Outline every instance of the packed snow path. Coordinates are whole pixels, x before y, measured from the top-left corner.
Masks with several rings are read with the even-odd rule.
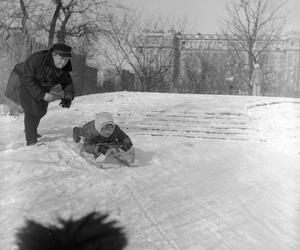
[[[0,214],[1,228],[6,228],[0,232],[0,249],[14,249],[14,235],[17,228],[23,225],[25,217],[48,223],[54,223],[57,216],[78,217],[95,210],[109,212],[111,218],[117,219],[125,226],[129,239],[128,249],[218,249],[300,249],[300,241],[300,100],[279,98],[139,93],[120,92],[77,97],[70,110],[62,109],[55,103],[51,104],[48,114],[42,120],[39,132],[44,135],[42,139],[47,144],[36,147],[24,147],[23,116],[14,118],[6,116],[0,116],[0,159],[1,165]],[[136,150],[136,161],[132,168],[120,167],[103,170],[97,168],[79,155],[79,146],[72,142],[71,133],[72,127],[93,119],[94,112],[109,111],[114,115],[116,121],[133,140]]]

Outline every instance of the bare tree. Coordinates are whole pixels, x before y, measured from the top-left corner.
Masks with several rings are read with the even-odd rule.
[[[61,9],[62,5],[62,4],[61,0],[51,0],[53,1],[55,5],[55,9],[50,23],[50,25],[48,40],[48,45],[49,47],[53,44],[55,32],[56,26],[57,21],[59,17],[59,13]]]
[[[107,48],[104,55],[107,59],[107,62],[118,71],[124,67],[130,68],[134,73],[140,85],[138,90],[147,91],[167,91],[166,87],[171,77],[172,63],[174,51],[172,44],[172,37],[164,31],[172,28],[164,18],[154,18],[153,16],[148,18],[142,18],[139,14],[132,12],[134,11],[127,10],[117,16],[113,14],[110,14],[109,23],[109,32],[106,37],[106,44]]]
[[[37,37],[44,42],[47,40],[48,46],[51,46],[56,38],[58,42],[64,42],[67,40],[76,40],[81,37],[88,39],[96,38],[97,34],[107,32],[106,25],[106,14],[109,10],[114,9],[123,8],[123,6],[113,1],[115,0],[54,0],[50,1],[28,0],[2,0],[0,4],[0,13],[4,18],[0,22],[0,31],[5,32],[8,37],[11,31],[15,31],[15,30]]]
[[[216,53],[208,52],[203,50],[191,55],[185,55],[183,63],[184,68],[183,71],[183,87],[182,91],[185,92],[200,94],[200,93],[215,94],[226,94],[234,91],[232,90],[229,91],[229,87],[225,79],[227,69],[226,66],[226,55],[220,53]]]
[[[57,26],[56,35],[58,42],[64,42],[68,38],[76,38],[85,37],[86,39],[97,38],[97,35],[108,32],[107,27],[107,12],[112,9],[123,8],[123,6],[112,1],[106,0],[72,0],[66,1],[58,0],[54,0],[56,8],[51,23],[53,27]],[[49,31],[49,37],[53,34]],[[53,42],[49,38],[49,43]],[[51,31],[54,32],[53,28]]]
[[[16,0],[14,1],[2,1],[0,4],[0,11],[1,17],[0,26],[0,30],[2,34],[6,34],[6,39],[8,39],[12,31],[17,31],[21,32],[25,34],[28,33],[27,20],[28,22],[28,12],[27,8],[28,8],[25,3],[24,0]],[[18,6],[21,8],[16,8],[16,6]]]
[[[15,0],[10,1],[6,0],[0,1],[0,13],[1,17],[0,26],[1,48],[8,57],[8,54],[13,64],[22,60],[28,56],[37,47],[37,43],[34,42],[33,36],[36,30],[36,26],[34,24],[31,20],[31,16],[35,16],[34,15],[32,10],[38,9],[39,3],[35,1]]]
[[[260,60],[260,56],[266,53],[269,47],[277,36],[281,33],[283,28],[287,21],[287,14],[286,10],[287,4],[287,0],[232,0],[226,7],[228,18],[223,21],[223,33],[226,35],[233,64],[238,67],[243,74],[245,83],[248,87],[248,94],[252,93],[252,86],[251,81],[255,63],[261,64]]]

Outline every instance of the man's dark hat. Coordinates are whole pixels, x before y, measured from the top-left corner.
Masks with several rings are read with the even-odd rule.
[[[72,47],[69,46],[63,43],[57,43],[52,46],[52,50],[58,54],[59,55],[63,57],[69,57],[73,56],[71,54]]]

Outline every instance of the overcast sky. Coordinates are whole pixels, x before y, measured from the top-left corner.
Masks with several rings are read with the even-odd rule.
[[[219,23],[221,18],[225,16],[224,7],[225,2],[228,2],[228,0],[122,0],[127,6],[146,12],[150,14],[155,13],[161,13],[165,15],[170,17],[175,16],[180,19],[187,18],[189,22],[189,26],[187,30],[191,30],[192,32],[209,33],[214,33],[219,32]],[[300,0],[288,0],[291,18],[293,17],[292,23],[288,27],[289,30],[293,29],[294,30],[300,31]]]

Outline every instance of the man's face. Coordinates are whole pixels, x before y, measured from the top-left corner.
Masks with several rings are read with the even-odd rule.
[[[68,63],[69,59],[69,57],[63,57],[54,52],[52,54],[54,63],[56,67],[61,69],[62,68]]]

